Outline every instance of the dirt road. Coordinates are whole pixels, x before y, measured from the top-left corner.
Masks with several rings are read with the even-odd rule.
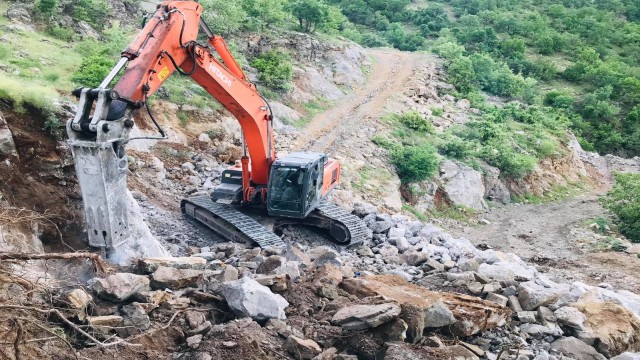
[[[514,253],[538,265],[539,270],[548,272],[551,276],[569,281],[576,280],[596,285],[603,282],[610,283],[615,287],[637,292],[640,288],[640,278],[637,271],[640,261],[635,254],[598,250],[594,243],[597,236],[588,226],[597,217],[606,216],[606,212],[598,202],[598,195],[583,195],[551,203],[541,204],[513,204],[492,210],[483,215],[491,224],[468,227],[451,231],[457,235],[466,237],[475,244],[485,244],[497,250]]]
[[[296,139],[296,148],[300,150],[325,152],[332,155],[345,151],[344,144],[349,145],[351,139],[362,131],[364,126],[370,126],[382,116],[385,106],[393,96],[404,92],[409,81],[416,68],[427,58],[425,55],[402,52],[390,49],[369,49],[367,53],[371,56],[373,64],[367,83],[361,88],[356,90],[343,99],[337,102],[328,110],[322,112],[313,117],[303,133]]]

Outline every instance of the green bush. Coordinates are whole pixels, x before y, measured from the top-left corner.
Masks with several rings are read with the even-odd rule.
[[[434,148],[427,146],[403,146],[393,150],[391,154],[391,159],[396,168],[396,170],[402,181],[406,183],[423,181],[432,178],[438,171],[440,162]]]
[[[400,122],[407,127],[414,130],[429,133],[433,133],[434,131],[432,124],[425,118],[421,114],[414,110],[410,110],[402,114],[399,118]]]
[[[115,64],[113,60],[104,56],[98,55],[83,58],[81,64],[72,76],[72,80],[78,84],[85,87],[98,87],[100,84],[108,74]]]
[[[604,206],[610,211],[617,216],[621,233],[634,242],[640,242],[640,195],[640,174],[627,174],[619,173],[615,175],[616,184],[611,191],[602,201]]]
[[[448,157],[462,160],[470,157],[473,153],[473,143],[469,141],[463,140],[456,136],[449,136],[451,137],[446,137],[442,143],[438,145],[439,153],[443,155]]]
[[[250,63],[253,67],[257,69],[259,73],[258,75],[259,79],[264,85],[277,90],[289,90],[291,87],[291,82],[293,78],[293,68],[291,59],[289,55],[283,52],[275,50],[271,50],[255,57]]]

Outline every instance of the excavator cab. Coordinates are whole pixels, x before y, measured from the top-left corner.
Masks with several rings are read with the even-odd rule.
[[[309,153],[295,152],[276,160],[272,165],[270,172],[267,195],[267,208],[270,216],[279,216],[295,218],[304,218],[316,208],[322,198],[324,166],[327,161],[327,154],[317,153]]]

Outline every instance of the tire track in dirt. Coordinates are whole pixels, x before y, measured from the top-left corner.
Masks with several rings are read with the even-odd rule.
[[[301,151],[314,151],[327,153],[331,155],[341,152],[341,145],[361,129],[368,122],[378,120],[388,100],[394,95],[403,93],[413,74],[422,56],[415,53],[409,53],[388,49],[371,49],[367,51],[374,61],[367,83],[362,87],[332,105],[331,109],[322,112],[313,117],[303,132],[296,141],[295,148]]]

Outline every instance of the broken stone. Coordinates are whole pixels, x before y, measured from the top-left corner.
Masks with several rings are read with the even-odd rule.
[[[268,288],[249,278],[242,278],[242,279],[223,284],[221,291],[229,306],[237,316],[244,317],[250,317],[257,321],[263,321],[272,318],[284,320],[286,318],[284,310],[289,304],[282,296],[272,293]]]
[[[431,347],[443,347],[445,346],[441,339],[439,337],[435,336],[430,336],[425,338],[424,339],[422,343],[426,346]]]
[[[373,223],[370,227],[371,230],[375,233],[383,233],[393,227],[393,222],[389,220],[380,220],[382,221],[377,221]]]
[[[551,349],[557,350],[564,355],[570,358],[584,360],[602,360],[606,359],[603,355],[598,353],[594,348],[579,340],[573,337],[564,337],[554,341],[551,345]]]
[[[150,282],[146,276],[139,275],[128,273],[117,273],[104,278],[95,278],[89,281],[89,285],[96,294],[98,296],[106,300],[118,302],[124,301],[141,291],[146,291],[150,290],[149,286]]]
[[[536,339],[540,339],[546,336],[559,337],[563,335],[562,331],[557,324],[550,324],[546,326],[538,324],[530,323],[525,323],[520,326],[520,332]]]
[[[557,322],[557,320],[553,312],[548,308],[544,306],[540,306],[538,309],[538,315],[541,320],[548,322]]]
[[[571,307],[562,307],[554,312],[554,314],[560,324],[564,326],[570,327],[577,330],[584,330],[584,325],[583,325],[586,320],[586,316],[580,312],[577,308]]]
[[[419,252],[415,251],[411,250],[413,251],[408,251],[403,254],[402,257],[408,265],[413,266],[419,266],[427,261],[430,257],[428,253],[424,252]]]
[[[511,310],[516,313],[523,311],[523,310],[517,297],[512,295],[508,297],[508,305]]]
[[[207,263],[207,260],[201,257],[176,257],[172,258],[148,258],[139,260],[138,265],[142,271],[149,274],[154,272],[161,267],[166,267],[180,269],[185,269],[200,270],[204,269]]]
[[[121,326],[123,322],[123,318],[121,316],[111,315],[105,316],[93,316],[87,317],[87,321],[88,325],[98,332],[105,335],[109,333],[113,329]]]
[[[364,245],[359,248],[358,249],[356,252],[358,255],[366,257],[373,257],[374,255],[374,254],[370,247]]]
[[[238,280],[239,276],[239,274],[238,270],[234,267],[230,265],[225,265],[225,266],[222,271],[217,277],[216,275],[216,279],[223,283],[225,282],[234,281]]]
[[[223,343],[222,341],[222,346],[225,348],[229,349],[234,348],[238,346],[238,344],[237,342],[229,341],[224,341]]]
[[[466,286],[470,293],[475,294],[473,295],[478,295],[482,294],[483,289],[484,285],[479,282],[474,282],[467,283]]]
[[[453,313],[449,309],[442,301],[438,301],[430,307],[425,310],[424,321],[425,327],[430,328],[436,328],[450,325],[455,323],[456,319]]]
[[[626,352],[614,357],[610,359],[612,360],[640,360],[640,353],[636,353]]]
[[[363,330],[370,328],[374,328],[395,318],[400,314],[401,310],[397,304],[391,303],[385,303],[387,304],[371,305],[355,305],[341,309],[332,317],[332,323],[342,326],[344,329],[352,331]]]
[[[522,311],[517,313],[517,316],[520,322],[527,323],[537,323],[536,314],[538,314],[534,311]]]
[[[277,255],[273,255],[266,258],[265,261],[260,264],[256,270],[256,273],[261,274],[268,274],[275,270],[281,266],[285,263],[286,259]]]
[[[559,297],[559,292],[553,289],[541,286],[532,281],[519,283],[518,290],[518,298],[521,305],[524,310],[534,310],[541,306],[553,303]]]
[[[140,303],[135,302],[123,306],[120,310],[123,320],[123,327],[116,330],[121,337],[125,337],[141,333],[142,331],[147,330],[150,326],[150,320],[143,306]]]
[[[68,292],[65,296],[66,302],[70,308],[80,310],[84,310],[87,306],[87,305],[93,301],[93,298],[82,289],[75,289]]]
[[[406,322],[399,317],[380,326],[377,330],[378,335],[382,338],[384,342],[398,341],[403,342],[407,337],[407,332],[408,326]]]
[[[283,255],[287,261],[296,261],[308,267],[309,266],[311,265],[311,259],[301,250],[295,246],[289,246],[286,250]]]
[[[458,342],[458,343],[472,352],[477,356],[480,357],[484,357],[486,352],[479,347],[475,345],[461,341]]]
[[[290,279],[294,281],[299,278],[301,274],[299,266],[299,262],[295,261],[288,261],[282,266],[275,270],[275,273],[281,275],[285,275],[289,276]]]
[[[493,302],[501,306],[506,306],[508,301],[507,297],[497,294],[493,293],[489,293],[486,297],[485,300]]]
[[[188,324],[192,329],[197,327],[206,321],[206,316],[204,312],[198,311],[187,311],[185,315]]]
[[[193,350],[198,349],[202,341],[203,337],[203,335],[199,334],[200,335],[196,335],[186,338],[186,342],[188,347]]]
[[[302,339],[292,335],[287,338],[286,347],[287,350],[295,359],[302,360],[312,359],[322,351],[320,347],[317,343],[310,339]]]
[[[181,289],[187,287],[197,287],[197,282],[203,279],[203,273],[202,271],[187,269],[182,269],[160,266],[152,275],[151,286],[155,289]]]
[[[206,321],[201,324],[189,331],[188,331],[187,335],[190,336],[201,334],[203,334],[207,332],[211,329],[212,325],[210,321]]]

